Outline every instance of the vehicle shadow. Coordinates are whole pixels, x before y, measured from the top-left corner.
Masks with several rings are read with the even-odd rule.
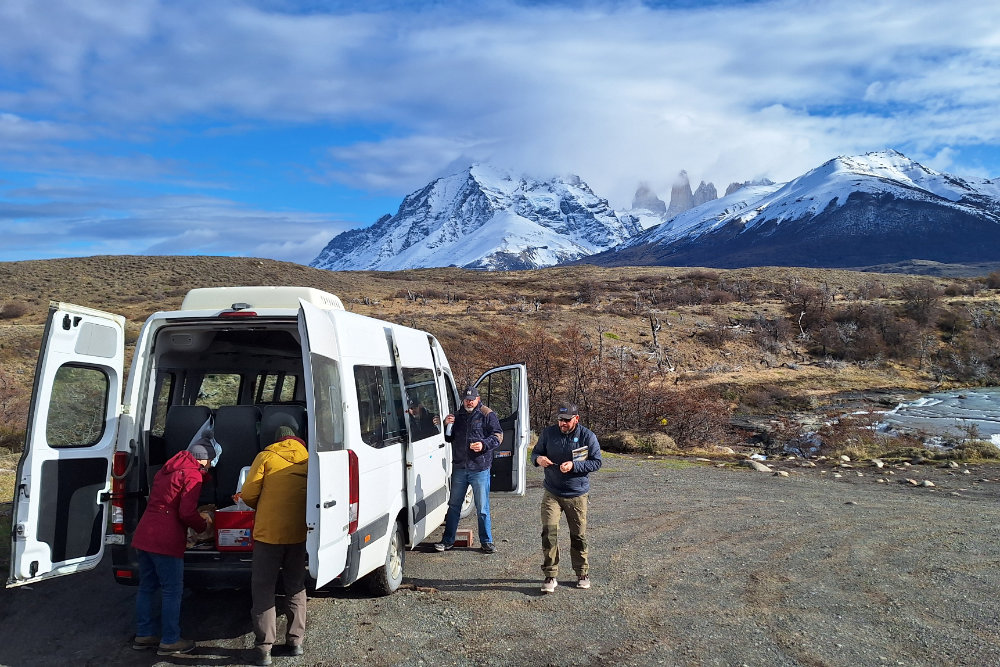
[[[428,589],[445,592],[503,591],[525,594],[529,596],[536,597],[544,595],[540,590],[541,579],[406,579],[403,586],[417,590]]]

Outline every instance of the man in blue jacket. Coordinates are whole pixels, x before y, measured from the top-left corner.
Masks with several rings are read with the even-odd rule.
[[[495,550],[492,534],[489,500],[490,473],[494,452],[502,442],[503,434],[497,415],[482,403],[477,388],[471,385],[465,389],[462,395],[462,408],[454,415],[450,414],[445,417],[445,440],[451,442],[453,466],[449,502],[442,542],[435,544],[435,549],[442,552],[453,548],[462,506],[468,487],[472,487],[478,515],[478,532],[482,551],[491,555]]]
[[[573,568],[577,575],[577,588],[590,589],[588,553],[586,536],[589,483],[589,474],[600,469],[602,464],[600,446],[596,434],[579,424],[579,411],[574,403],[563,403],[558,406],[557,424],[543,430],[532,452],[533,463],[544,468],[544,492],[541,505],[543,562],[542,567],[545,579],[541,588],[542,593],[552,593],[557,586],[559,556],[558,541],[558,527],[561,514],[565,512],[570,533],[571,557]]]

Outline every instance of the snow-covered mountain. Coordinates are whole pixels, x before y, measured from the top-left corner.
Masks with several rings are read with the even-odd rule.
[[[617,217],[606,200],[595,195],[586,183],[576,176],[540,181],[515,176],[491,166],[476,163],[461,172],[438,179],[405,198],[394,216],[385,215],[370,227],[351,230],[334,237],[309,266],[334,270],[397,270],[421,267],[457,266],[478,269],[501,270],[537,268],[581,258],[616,246],[641,231],[634,219]]]
[[[617,249],[587,259],[588,263],[611,265],[693,265],[725,267],[768,265],[837,267],[861,267],[917,259],[956,263],[1000,260],[1000,182],[982,179],[968,180],[931,170],[891,150],[850,157],[838,157],[783,185],[748,185],[685,212],[632,238]]]

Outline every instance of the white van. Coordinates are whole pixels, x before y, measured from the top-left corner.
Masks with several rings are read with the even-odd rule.
[[[200,503],[231,507],[241,470],[273,440],[278,425],[293,425],[308,443],[307,548],[309,573],[316,586],[349,585],[364,577],[376,593],[390,594],[402,581],[405,547],[414,548],[443,522],[448,502],[451,455],[440,428],[415,440],[410,434],[407,400],[414,399],[436,416],[455,412],[459,393],[439,341],[426,332],[347,312],[336,296],[308,287],[227,287],[190,290],[179,311],[154,313],[139,333],[124,395],[125,321],[121,316],[63,303],[51,303],[35,378],[25,449],[18,466],[9,587],[94,568],[110,544],[114,576],[119,583],[137,584],[137,564],[130,543],[158,466],[210,429],[222,450]],[[483,400],[499,417],[505,434],[492,469],[492,491],[523,495],[528,428],[526,369],[518,364],[490,370],[477,381]],[[247,584],[252,553],[210,545],[185,553],[185,583],[201,587]]]

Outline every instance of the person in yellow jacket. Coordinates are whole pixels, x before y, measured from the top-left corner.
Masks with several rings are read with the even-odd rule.
[[[302,655],[306,616],[306,525],[305,516],[307,485],[308,450],[305,443],[288,425],[277,428],[275,441],[255,457],[241,491],[242,500],[256,511],[253,533],[254,540],[251,579],[252,605],[252,620],[255,637],[255,665],[270,665],[272,648],[276,637],[275,589],[280,572],[287,604],[287,629],[283,653],[290,655]]]

